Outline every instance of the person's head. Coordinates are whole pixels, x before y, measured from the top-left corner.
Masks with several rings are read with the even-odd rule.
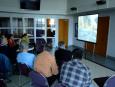
[[[13,35],[12,34],[8,34],[7,37],[7,39],[13,39]]]
[[[26,34],[28,33],[24,33],[21,37],[21,38],[29,36]]]
[[[7,45],[8,44],[7,40],[6,35],[1,35],[1,44],[3,45]]]
[[[29,38],[27,34],[28,33],[26,33],[22,35],[21,40],[23,42],[27,42],[25,43],[29,44]]]
[[[59,48],[65,49],[65,45],[64,41],[60,41],[58,44]]]
[[[28,49],[28,44],[25,42],[21,42],[19,48],[19,49],[21,52],[26,51],[27,53]]]
[[[45,50],[49,52],[51,52],[51,48],[46,44],[45,43],[43,47],[44,49]]]
[[[77,48],[73,50],[72,53],[72,59],[77,59],[82,60],[83,52],[83,50],[79,48]]]

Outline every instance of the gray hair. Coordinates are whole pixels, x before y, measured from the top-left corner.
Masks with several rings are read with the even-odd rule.
[[[25,50],[23,49],[28,50],[28,44],[25,42],[21,42],[19,48],[20,52],[21,51]]]

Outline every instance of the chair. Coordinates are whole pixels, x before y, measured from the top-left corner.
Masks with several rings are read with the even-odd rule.
[[[31,70],[26,64],[17,63],[19,64],[18,65],[20,75],[28,76],[28,75]]]
[[[4,80],[0,79],[0,87],[7,87],[6,82],[5,84]]]
[[[26,66],[28,65],[24,64],[18,63],[19,73],[19,85],[21,85],[21,75],[28,77],[26,76],[28,76],[30,71],[32,70]]]
[[[107,77],[101,77],[92,79],[96,82],[95,83],[100,87],[103,87],[104,85],[104,84],[109,77],[110,76],[105,76]]]
[[[115,76],[112,76],[108,79],[107,79],[104,85],[104,87],[115,87]]]
[[[35,87],[49,87],[47,80],[43,75],[34,71],[31,71],[29,74],[29,76],[32,80],[32,86]]]

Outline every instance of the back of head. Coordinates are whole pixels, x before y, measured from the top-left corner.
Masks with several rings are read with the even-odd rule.
[[[25,42],[29,44],[29,38],[27,34],[28,33],[26,33],[22,35],[21,40],[21,41]]]
[[[59,48],[65,49],[65,45],[64,41],[60,41],[58,44]]]
[[[27,36],[27,33],[25,33],[20,37],[22,38]]]
[[[20,51],[28,50],[28,44],[25,42],[21,42],[19,47]]]
[[[51,52],[52,49],[46,44],[44,44],[44,48],[43,46],[44,50],[45,50],[49,52]]]
[[[12,38],[14,36],[11,34],[7,34],[6,36],[8,40]]]
[[[1,35],[1,44],[3,45],[7,45],[8,42],[7,41],[6,35]]]
[[[83,52],[83,50],[79,48],[77,48],[73,50],[72,53],[72,58],[74,59],[78,59],[82,60]]]

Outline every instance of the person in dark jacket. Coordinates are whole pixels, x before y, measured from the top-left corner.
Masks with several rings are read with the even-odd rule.
[[[16,64],[16,54],[17,56],[16,49],[17,51],[16,46],[16,45],[12,34],[9,34],[7,35],[8,47],[9,52],[8,57],[9,57],[12,64]]]
[[[2,78],[8,81],[9,80],[8,77],[8,73],[11,73],[12,71],[12,66],[8,57],[5,55],[1,53],[0,54],[0,78]]]
[[[58,46],[59,44],[59,46],[57,50],[55,52],[56,61],[59,69],[60,71],[62,64],[66,61],[67,61],[71,59],[72,55],[71,51],[65,49],[65,45],[63,41],[62,41],[60,42],[59,42]]]
[[[72,56],[72,55],[71,51],[65,49],[65,45],[63,41],[61,41],[60,43],[59,41],[59,46],[57,50],[55,52],[56,64],[57,62],[59,72],[57,77],[59,77],[57,79],[59,80],[61,68],[63,63],[70,60]]]

